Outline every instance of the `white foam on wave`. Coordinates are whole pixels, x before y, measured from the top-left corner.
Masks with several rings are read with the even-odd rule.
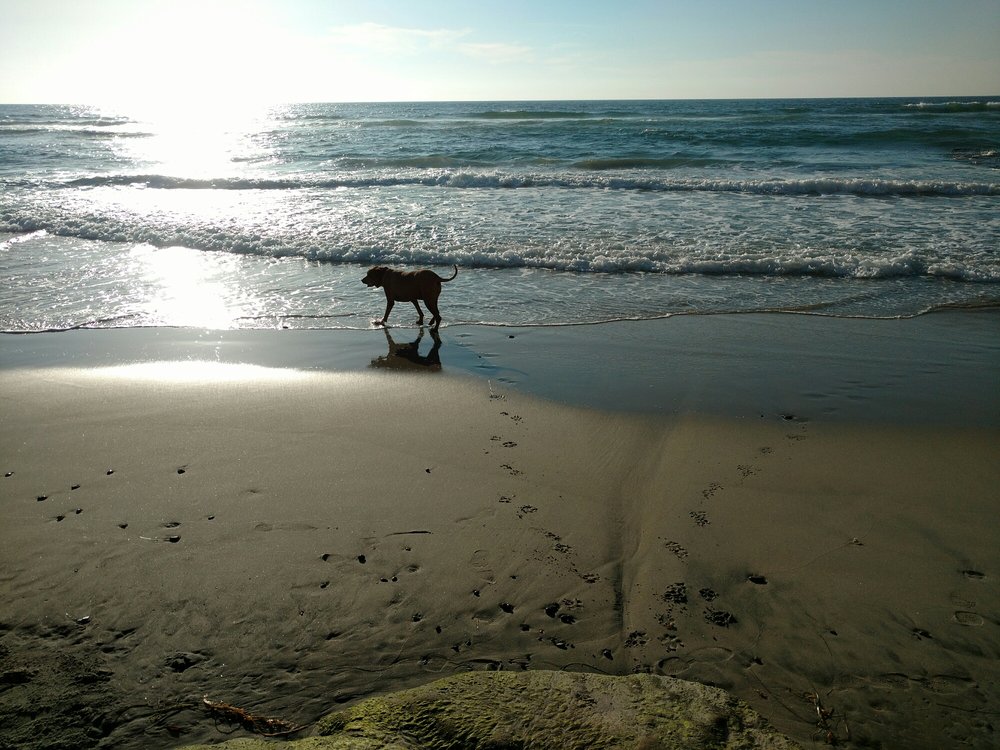
[[[5,251],[18,244],[39,239],[48,235],[48,231],[44,229],[28,230],[21,234],[16,234],[0,241],[0,251]]]
[[[904,108],[921,109],[969,109],[992,108],[1000,108],[1000,101],[996,100],[978,100],[974,101],[962,100],[954,100],[950,101],[940,101],[934,102],[922,101],[903,104]]]
[[[458,264],[467,268],[526,269],[589,274],[642,274],[720,276],[803,277],[855,279],[936,278],[967,282],[1000,283],[1000,261],[981,254],[933,257],[911,249],[877,255],[860,251],[801,248],[794,245],[754,250],[707,245],[703,247],[667,248],[596,246],[584,254],[578,246],[512,247],[504,244],[431,246],[402,245],[390,249],[379,244],[353,245],[319,241],[311,234],[284,236],[279,240],[249,232],[220,232],[214,224],[158,227],[94,218],[86,223],[74,218],[40,227],[34,218],[20,224],[0,221],[0,231],[20,232],[0,244],[0,250],[51,236],[103,242],[144,244],[160,248],[176,246],[198,250],[271,258],[296,258],[340,264],[376,265],[386,263],[410,267]]]
[[[937,180],[914,180],[819,177],[798,179],[755,179],[663,178],[638,174],[623,176],[608,176],[600,174],[491,172],[433,169],[413,173],[402,172],[393,174],[348,176],[334,178],[192,178],[153,174],[127,174],[91,176],[50,183],[50,187],[106,187],[123,186],[162,189],[213,190],[292,190],[395,187],[415,186],[482,189],[554,188],[665,192],[745,193],[758,195],[795,196],[848,195],[862,197],[933,197],[1000,196],[1000,182],[952,182]]]

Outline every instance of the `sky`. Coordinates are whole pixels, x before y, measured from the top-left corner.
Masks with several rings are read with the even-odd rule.
[[[1000,95],[1000,0],[503,0],[0,0],[0,103],[167,104],[377,101],[616,99]]]

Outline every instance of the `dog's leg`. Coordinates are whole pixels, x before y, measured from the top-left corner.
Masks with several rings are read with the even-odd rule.
[[[414,299],[413,303],[417,311],[418,317],[417,324],[422,325],[423,323],[424,315],[418,301]]]
[[[425,300],[425,304],[432,315],[431,322],[431,327],[435,328],[441,324],[441,318],[436,301],[429,298]]]
[[[381,321],[381,325],[386,325],[389,315],[394,305],[394,300],[387,295],[387,303],[384,315]]]

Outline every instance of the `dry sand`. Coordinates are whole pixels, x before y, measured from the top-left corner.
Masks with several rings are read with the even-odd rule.
[[[4,518],[0,536],[0,747],[167,747],[226,738],[196,704],[202,695],[295,723],[309,724],[341,704],[470,669],[560,669],[617,674],[645,671],[723,686],[803,744],[833,738],[848,746],[994,748],[1000,712],[1000,549],[996,520],[1000,467],[996,429],[896,427],[825,422],[785,413],[739,419],[690,415],[632,415],[555,405],[478,379],[383,373],[305,373],[299,370],[177,363],[114,368],[19,369],[0,372],[0,503]]]

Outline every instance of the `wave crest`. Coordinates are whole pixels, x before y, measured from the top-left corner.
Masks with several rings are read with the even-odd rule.
[[[694,178],[666,179],[653,176],[619,176],[452,171],[448,170],[433,170],[424,172],[322,179],[296,178],[228,178],[208,179],[152,174],[126,174],[89,176],[51,184],[52,187],[114,187],[127,186],[159,189],[264,190],[292,190],[394,187],[411,185],[429,187],[514,189],[536,187],[667,192],[717,192],[778,196],[845,195],[865,197],[948,197],[1000,195],[1000,183],[958,182],[820,177],[799,179],[718,179]]]
[[[594,115],[581,111],[547,110],[490,110],[488,111],[471,113],[467,116],[472,119],[499,120],[529,120],[552,119],[591,119]]]
[[[252,227],[242,230],[212,222],[199,225],[171,223],[153,225],[136,220],[95,216],[87,218],[51,216],[48,220],[32,216],[0,215],[0,231],[15,234],[0,245],[0,251],[13,251],[17,244],[26,246],[49,235],[96,241],[166,247],[179,246],[205,251],[274,258],[292,257],[338,264],[375,265],[385,263],[418,266],[458,264],[468,268],[538,269],[589,274],[646,274],[739,277],[748,276],[879,280],[909,278],[927,278],[990,284],[1000,283],[1000,264],[988,256],[931,258],[911,250],[877,255],[821,249],[806,250],[795,246],[750,252],[736,247],[676,250],[653,247],[611,249],[596,246],[584,255],[575,248],[541,250],[519,245],[424,247],[407,244],[357,243],[332,237],[318,244],[315,234],[294,231],[263,234]]]

